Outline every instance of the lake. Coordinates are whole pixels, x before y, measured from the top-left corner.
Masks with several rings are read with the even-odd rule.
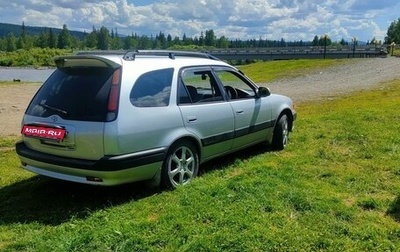
[[[8,81],[19,80],[22,82],[43,82],[52,74],[55,69],[53,68],[33,69],[35,68],[0,68],[0,81]]]

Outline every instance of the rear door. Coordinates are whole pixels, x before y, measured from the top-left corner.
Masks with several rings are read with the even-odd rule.
[[[109,118],[109,94],[112,83],[119,83],[120,72],[118,64],[100,60],[96,58],[90,59],[86,58],[82,59],[73,58],[68,60],[64,59],[63,63],[59,62],[58,68],[41,87],[29,105],[23,120],[23,127],[22,132],[24,141],[29,148],[45,153],[67,157],[90,159],[99,159],[104,155],[103,142],[104,125]]]
[[[216,81],[209,67],[193,67],[182,70],[180,74],[179,84],[178,101],[183,120],[186,128],[197,136],[201,141],[203,147],[202,158],[206,159],[228,151],[232,148],[234,129],[234,117],[232,109],[228,102],[223,97],[223,93]]]

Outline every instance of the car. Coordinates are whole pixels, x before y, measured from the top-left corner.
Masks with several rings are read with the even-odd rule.
[[[196,177],[201,163],[264,142],[281,151],[288,145],[288,138],[297,115],[292,99],[282,95],[272,94],[268,88],[257,85],[237,68],[206,53],[158,50],[123,52],[104,51],[82,52],[75,55],[55,57],[56,69],[37,91],[26,110],[21,123],[21,140],[16,143],[16,152],[23,168],[37,174],[64,180],[88,184],[110,186],[139,181],[147,181],[165,188],[175,188],[188,183]]]

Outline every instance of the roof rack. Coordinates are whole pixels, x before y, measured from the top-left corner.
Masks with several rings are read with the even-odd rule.
[[[179,51],[159,50],[138,50],[134,51],[129,51],[124,54],[123,59],[128,60],[135,60],[136,55],[141,55],[162,56],[167,56],[171,59],[173,60],[177,56],[183,56],[199,58],[203,58],[217,60],[219,61],[220,59],[208,53],[204,52],[199,52],[183,51]]]
[[[130,51],[124,50],[91,50],[87,51],[79,51],[74,54],[76,55],[125,55],[125,54]]]

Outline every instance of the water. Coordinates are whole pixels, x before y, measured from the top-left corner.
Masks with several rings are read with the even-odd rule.
[[[50,68],[37,69],[31,68],[0,68],[0,81],[11,81],[18,80],[22,82],[44,82],[51,74],[56,69]]]

